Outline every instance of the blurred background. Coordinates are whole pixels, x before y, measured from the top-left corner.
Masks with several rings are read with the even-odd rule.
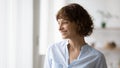
[[[120,0],[0,0],[0,68],[43,68],[45,54],[47,49],[51,44],[60,40],[61,40],[61,37],[58,31],[58,27],[57,22],[55,17],[58,10],[63,6],[70,3],[78,3],[84,7],[89,13],[91,16],[93,20],[95,29],[94,30],[92,35],[88,37],[85,38],[88,44],[89,44],[93,47],[101,51],[105,56],[107,62],[108,68],[120,68],[120,20],[120,7],[119,9],[120,4]]]

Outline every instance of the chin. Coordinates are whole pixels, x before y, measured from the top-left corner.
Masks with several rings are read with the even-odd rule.
[[[64,36],[61,37],[64,39],[68,39],[68,37]]]

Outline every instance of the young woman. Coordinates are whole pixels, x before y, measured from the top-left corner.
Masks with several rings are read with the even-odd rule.
[[[86,10],[81,6],[79,4],[73,3],[68,5],[67,5],[61,8],[58,12],[56,18],[58,22],[59,28],[59,30],[61,34],[63,39],[65,39],[65,40],[55,43],[49,47],[49,48],[46,55],[44,68],[107,68],[107,67],[104,55],[102,53],[95,49],[90,46],[86,42],[84,39],[84,37],[88,36],[92,33],[93,27],[93,21],[92,21],[90,16]]]

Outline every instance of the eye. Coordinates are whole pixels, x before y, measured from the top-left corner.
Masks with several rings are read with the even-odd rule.
[[[63,21],[64,24],[68,24],[70,22],[66,20]]]
[[[59,25],[62,24],[68,24],[70,21],[63,19],[58,19],[58,23]]]
[[[57,21],[59,26],[61,22],[61,20],[58,19]]]
[[[68,24],[68,22],[66,21],[62,22],[65,24]]]

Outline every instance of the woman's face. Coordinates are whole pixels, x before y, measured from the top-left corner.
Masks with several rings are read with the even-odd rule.
[[[77,26],[74,22],[70,22],[69,20],[62,19],[58,19],[59,30],[62,36],[62,38],[66,39],[70,39],[75,37],[79,35],[77,32]]]

